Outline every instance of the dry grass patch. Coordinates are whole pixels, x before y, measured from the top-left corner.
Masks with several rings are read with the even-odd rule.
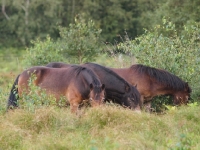
[[[107,105],[97,108],[86,108],[82,110],[82,115],[78,117],[78,116],[71,114],[69,108],[59,108],[55,106],[42,107],[32,112],[25,109],[19,109],[0,115],[0,149],[27,149],[31,150],[38,149],[46,150],[63,149],[71,149],[75,150],[96,149],[107,150],[105,149],[119,150],[146,149],[150,150],[161,149],[200,149],[199,139],[200,141],[200,128],[199,124],[200,120],[198,116],[200,116],[199,107],[181,107],[173,111],[168,111],[165,115],[150,114],[143,112],[139,114],[127,109],[117,106],[112,106]]]

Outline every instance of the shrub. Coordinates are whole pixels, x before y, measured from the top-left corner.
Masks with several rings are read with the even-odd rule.
[[[96,28],[94,23],[92,20],[87,22],[87,24],[83,19],[79,18],[81,19],[75,19],[75,24],[71,24],[70,23],[69,28],[61,27],[59,27],[61,37],[60,41],[58,41],[63,47],[63,51],[66,55],[67,57],[71,57],[75,59],[77,63],[81,63],[94,61],[95,59],[98,55],[101,50],[100,44],[99,42],[101,30]]]
[[[26,65],[28,66],[32,66],[45,65],[52,61],[60,61],[64,60],[63,56],[59,54],[61,50],[56,47],[58,47],[56,42],[54,42],[48,35],[45,41],[40,41],[38,38],[36,41],[32,41],[33,46],[27,49],[27,54],[24,60]]]
[[[100,51],[101,51],[101,47],[99,45],[99,39],[101,31],[100,29],[96,29],[93,21],[89,21],[86,23],[82,20],[77,19],[74,24],[70,24],[69,28],[63,27],[58,27],[60,32],[60,39],[56,41],[53,41],[48,35],[45,41],[38,40],[30,42],[34,45],[33,46],[27,49],[27,55],[25,59],[25,63],[29,66],[44,65],[48,64],[49,62],[53,62],[60,61],[74,63],[81,63],[90,61],[94,61],[97,56],[98,56]]]
[[[65,106],[66,102],[66,99],[64,97],[62,98],[58,101],[56,101],[56,97],[55,99],[54,95],[48,94],[45,89],[43,89],[38,86],[34,85],[34,80],[35,82],[36,78],[35,74],[31,74],[31,76],[28,81],[28,92],[23,92],[23,93],[20,98],[18,102],[20,108],[26,109],[27,110],[33,112],[38,108],[42,107],[43,106],[52,106],[54,105],[62,107]]]

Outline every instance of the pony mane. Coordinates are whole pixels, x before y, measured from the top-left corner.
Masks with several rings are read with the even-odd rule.
[[[104,74],[108,74],[106,75],[111,76],[107,79],[104,80],[113,80],[113,82],[118,82],[116,85],[110,85],[113,87],[110,89],[109,90],[107,86],[106,94],[106,97],[108,97],[107,101],[110,101],[111,99],[115,102],[121,105],[127,106],[129,107],[133,107],[134,104],[135,106],[139,104],[140,106],[140,94],[136,88],[130,84],[124,79],[121,77],[116,73],[110,69],[106,67],[102,66],[98,64],[92,63],[85,63],[86,67],[88,66],[90,69],[90,65],[92,66],[91,68],[95,69],[100,68],[99,72],[105,71],[102,73]],[[124,85],[122,85],[120,86],[119,82],[122,82],[120,83]],[[123,90],[118,90],[120,88]]]
[[[83,79],[87,80],[87,81],[90,85],[90,82],[92,82],[93,86],[94,84],[94,89],[97,93],[98,92],[97,89],[98,91],[101,86],[101,84],[100,80],[99,80],[97,75],[95,75],[95,74],[92,70],[85,67],[80,66],[76,65],[72,65],[71,68],[74,68],[72,69],[76,71],[75,72],[74,76],[82,78],[80,77],[84,76],[84,73],[86,73],[85,78]],[[91,78],[91,81],[90,80],[89,82],[88,75],[89,74]]]
[[[150,79],[155,81],[155,80],[160,83],[163,84],[164,84],[169,87],[174,89],[175,90],[182,90],[187,89],[188,91],[186,92],[190,93],[191,91],[191,90],[187,83],[182,80],[178,77],[164,70],[158,69],[151,67],[145,66],[141,64],[134,64],[136,65],[132,65],[130,68],[135,71],[139,74],[141,75],[142,74],[146,74]]]

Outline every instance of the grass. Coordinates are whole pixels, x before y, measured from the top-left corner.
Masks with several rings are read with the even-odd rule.
[[[105,150],[110,149],[114,150],[145,149],[153,150],[158,149],[200,149],[199,139],[200,141],[200,117],[199,106],[195,107],[181,107],[175,111],[168,111],[165,115],[151,114],[143,112],[140,114],[134,112],[130,110],[115,106],[108,106],[108,105],[98,108],[87,108],[80,118],[71,114],[69,108],[59,108],[54,106],[50,107],[43,107],[34,111],[36,112],[31,112],[24,109],[19,109],[0,115],[0,149],[18,149],[23,150],[30,149],[28,150],[40,149],[44,150],[46,149],[50,150],[57,149],[72,149],[76,150],[85,149],[98,149]]]

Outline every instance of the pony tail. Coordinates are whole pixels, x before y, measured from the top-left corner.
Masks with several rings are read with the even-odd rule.
[[[7,103],[7,110],[10,109],[11,106],[16,107],[17,107],[17,101],[19,97],[18,94],[18,88],[16,86],[18,85],[18,81],[20,74],[19,74],[16,79],[14,83],[10,92],[10,93]]]

